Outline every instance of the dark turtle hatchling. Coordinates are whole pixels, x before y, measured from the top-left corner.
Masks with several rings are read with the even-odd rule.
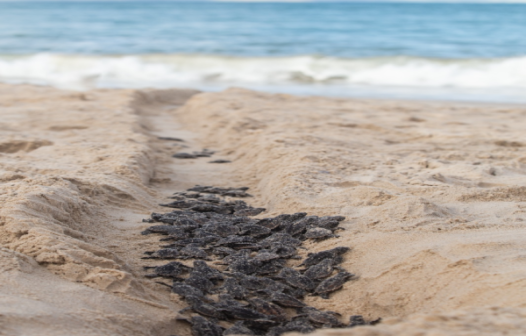
[[[268,275],[274,274],[282,270],[287,261],[283,259],[276,259],[268,262],[264,262],[262,266],[257,270],[255,274],[263,276]]]
[[[281,257],[279,254],[267,251],[260,251],[253,257],[254,259],[262,262],[266,262],[271,261],[276,259],[280,259]]]
[[[306,314],[308,318],[312,323],[323,326],[323,328],[332,328],[339,327],[343,326],[337,317],[336,318],[337,313],[325,311],[321,311],[313,307],[304,307],[301,311]]]
[[[230,254],[223,258],[221,264],[230,264],[238,260],[243,259],[248,259],[250,256],[250,251],[247,249],[243,249],[238,251],[233,250],[236,252]]]
[[[201,260],[195,260],[193,263],[193,269],[191,274],[195,272],[197,272],[204,276],[210,280],[223,280],[224,278],[223,274],[218,270],[211,267],[207,265],[207,263]]]
[[[160,206],[178,209],[185,209],[190,208],[200,203],[198,201],[191,199],[189,200],[176,200],[172,202],[164,204],[159,204]]]
[[[247,292],[244,287],[241,286],[238,281],[234,278],[227,278],[224,282],[222,286],[215,291],[216,292],[222,292],[226,293],[230,295],[234,298],[240,300],[244,299],[246,297],[247,293]]]
[[[198,157],[194,154],[187,153],[181,152],[179,153],[175,153],[177,154],[172,155],[172,157],[180,159],[194,159]]]
[[[277,291],[281,292],[285,287],[285,285],[273,280],[266,277],[262,277],[256,276],[245,275],[241,273],[233,273],[234,276],[238,277],[240,285],[244,287],[245,289],[253,291],[267,290],[270,291]]]
[[[224,215],[233,213],[233,207],[227,206],[216,205],[208,203],[200,203],[191,207],[190,209],[194,211],[201,212],[212,212],[220,214],[224,214]]]
[[[350,250],[350,248],[346,247],[337,247],[330,250],[323,251],[316,253],[312,253],[308,254],[308,257],[299,265],[304,265],[305,267],[309,267],[317,264],[323,260],[329,258],[333,259],[338,256],[342,255]]]
[[[221,200],[220,198],[216,196],[211,194],[207,194],[203,195],[204,194],[199,194],[198,199],[201,201],[218,204],[219,202],[220,204]]]
[[[284,293],[292,296],[298,299],[299,299],[303,300],[305,296],[307,293],[304,289],[291,287],[286,285],[284,286],[286,286],[283,291]]]
[[[187,258],[185,259],[192,258],[197,258],[206,259],[208,258],[208,254],[204,251],[199,248],[200,244],[188,244],[180,250],[182,257],[180,258]]]
[[[169,225],[156,225],[150,227],[141,233],[141,234],[146,235],[153,233],[161,234],[166,235],[171,235],[178,236],[187,237],[188,235],[183,229]]]
[[[320,219],[318,220],[322,221],[335,221],[340,222],[344,220],[345,220],[346,217],[342,216],[326,216],[318,218]]]
[[[362,326],[367,324],[364,319],[363,316],[359,315],[352,315],[351,317],[350,315],[349,323],[346,327],[351,328],[357,326]]]
[[[239,226],[239,234],[242,235],[246,235],[254,237],[259,237],[269,235],[271,232],[271,230],[263,226],[256,224],[252,224],[246,223],[248,224],[243,224]]]
[[[222,247],[217,247],[212,250],[212,254],[219,256],[223,256],[222,257],[230,255],[237,252],[233,249],[228,247],[220,246]]]
[[[168,249],[163,249],[156,251],[151,251],[143,252],[149,256],[147,257],[143,257],[140,259],[175,259],[180,257],[181,255],[179,249],[173,248],[166,248]]]
[[[248,335],[250,336],[255,335],[254,332],[245,326],[243,321],[238,321],[232,326],[223,332],[223,336],[234,335]]]
[[[183,309],[178,312],[182,314],[190,309],[199,314],[204,316],[211,317],[219,319],[224,319],[225,317],[218,308],[217,308],[212,304],[204,302],[201,298],[195,296],[187,295],[185,298],[186,301],[190,306]]]
[[[228,294],[220,294],[216,303],[215,302],[215,307],[223,309],[224,308],[228,308],[232,306],[247,308],[249,305],[236,300],[235,299],[232,295]]]
[[[248,320],[267,319],[268,317],[264,314],[258,312],[250,308],[244,307],[240,305],[224,304],[219,308],[222,313],[231,318],[242,320]]]
[[[329,294],[341,288],[343,284],[353,277],[354,275],[345,271],[342,271],[334,276],[326,279],[319,284],[316,289],[315,293],[320,295],[322,298],[327,299],[329,298]]]
[[[334,230],[338,228],[340,222],[344,220],[346,218],[342,216],[324,216],[326,217],[321,217],[318,222],[318,227],[328,229],[333,231]]]
[[[306,306],[306,304],[290,295],[279,292],[273,292],[268,294],[270,294],[270,300],[284,307],[300,308]]]
[[[234,248],[250,244],[255,243],[255,239],[249,236],[244,236],[232,235],[227,237],[223,238],[216,242],[216,246],[225,246]]]
[[[254,331],[260,334],[265,331],[272,327],[273,327],[279,324],[280,323],[271,319],[258,319],[256,320],[246,320],[244,324],[249,328]]]
[[[254,273],[258,271],[258,267],[259,268],[264,264],[260,261],[255,259],[242,258],[233,261],[228,267],[228,269],[232,272],[237,272],[249,275]]]
[[[145,276],[151,278],[160,277],[175,278],[184,273],[188,271],[191,268],[179,262],[171,262],[161,266],[152,266],[154,267],[146,266],[142,267],[145,269],[154,269],[153,273]]]
[[[371,321],[367,324],[372,325],[373,325],[373,326],[378,324],[381,323],[382,319],[381,317],[380,317],[376,319],[372,321]]]
[[[271,327],[265,335],[266,336],[280,336],[285,333],[287,332],[287,330],[284,326],[280,325],[272,327]]]
[[[267,210],[264,208],[258,208],[248,207],[246,208],[240,209],[236,209],[235,212],[236,215],[243,216],[256,216]]]
[[[313,332],[315,329],[309,321],[309,319],[305,317],[296,317],[291,321],[284,325],[285,330],[289,332],[295,331],[296,332],[302,333],[304,334]]]
[[[318,216],[307,216],[295,222],[289,224],[282,228],[288,231],[286,232],[294,236],[296,236],[304,232],[307,228],[317,224],[318,220]]]
[[[188,285],[183,283],[174,282],[173,286],[172,287],[172,292],[184,298],[187,296],[194,296],[203,299],[204,297],[204,292],[199,289],[193,286]]]
[[[192,322],[192,336],[222,336],[223,332],[223,328],[216,323],[212,322],[201,316],[193,316],[191,320]]]
[[[323,279],[330,276],[332,273],[334,269],[333,264],[333,259],[328,258],[323,260],[317,264],[312,266],[309,268],[304,272],[304,276],[305,276],[313,280],[316,280]]]
[[[210,240],[204,237],[200,237],[202,238],[189,238],[175,241],[175,242],[168,246],[176,247],[176,246],[180,247],[184,247],[190,244],[196,244],[199,246],[203,246],[207,245]],[[165,241],[166,240],[162,238],[161,241]],[[169,240],[169,238],[166,239],[167,240]]]
[[[210,281],[207,277],[202,274],[198,272],[194,272],[186,279],[184,281],[185,284],[192,286],[199,289],[200,290],[205,294],[210,292],[214,286],[213,282]]]
[[[269,316],[273,319],[280,322],[286,321],[287,319],[286,313],[284,309],[277,305],[271,302],[255,297],[257,298],[250,299],[249,302],[253,308],[257,311],[261,313]]]
[[[225,223],[211,222],[213,223],[208,223],[205,225],[203,225],[202,230],[207,231],[213,234],[219,235],[220,237],[224,238],[229,236],[238,234],[240,230],[237,226],[233,225],[230,223]]]
[[[332,231],[324,228],[318,228],[312,228],[308,229],[305,233],[305,238],[310,239],[320,240],[337,237],[339,236],[334,235]]]
[[[316,284],[309,278],[300,274],[299,272],[291,268],[286,267],[281,270],[279,275],[285,282],[291,286],[309,291],[313,291],[316,287]]]
[[[284,232],[276,232],[278,233],[274,233],[268,237],[258,243],[264,248],[268,248],[272,246],[274,244],[278,243],[289,246],[294,247],[301,245],[301,241],[293,237],[289,234]]]
[[[270,252],[278,254],[282,258],[288,258],[293,259],[302,258],[297,255],[297,250],[295,246],[291,246],[280,243],[272,243],[270,246]]]

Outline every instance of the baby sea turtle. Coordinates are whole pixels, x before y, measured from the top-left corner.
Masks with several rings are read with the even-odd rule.
[[[212,304],[204,302],[201,298],[195,296],[188,295],[184,298],[190,306],[183,309],[178,313],[182,314],[191,309],[198,314],[219,319],[224,319],[225,317],[218,308],[217,308]]]
[[[274,274],[282,270],[286,263],[286,260],[282,259],[276,259],[266,262],[263,263],[263,264],[256,272],[257,275],[267,275]]]
[[[183,209],[190,208],[196,205],[202,203],[192,199],[189,200],[177,200],[169,203],[161,204],[158,205],[165,207],[180,209]]]
[[[367,324],[364,319],[363,316],[359,315],[352,315],[351,317],[350,315],[349,323],[347,326],[348,328],[352,328],[352,327],[365,325]]]
[[[201,316],[193,316],[191,320],[192,326],[192,336],[222,336],[223,332],[223,328],[216,323],[210,321]]]
[[[334,235],[332,231],[324,228],[321,228],[317,227],[319,228],[314,228],[308,229],[305,233],[305,238],[310,239],[321,240],[329,238],[337,237],[339,236]]]
[[[239,233],[240,232],[240,228],[236,226],[229,223],[225,223],[211,222],[213,223],[208,223],[202,227],[202,230],[205,230],[211,233],[218,235],[223,238],[233,235],[235,235]]]
[[[315,293],[320,295],[323,299],[328,299],[330,293],[342,288],[343,284],[353,277],[354,275],[346,271],[342,271],[334,276],[326,279],[319,284],[316,289]]]
[[[256,320],[247,320],[245,321],[245,325],[256,333],[259,334],[264,334],[266,330],[279,324],[280,323],[271,319],[258,319]]]
[[[223,257],[237,252],[233,249],[228,247],[222,246],[219,247],[217,247],[212,250],[212,254],[219,256],[223,256]]]
[[[301,241],[293,237],[289,234],[284,232],[276,232],[278,233],[274,233],[260,242],[259,243],[262,247],[267,248],[271,247],[273,243],[274,244],[278,243],[289,246],[296,247],[300,245],[301,245]]]
[[[306,306],[306,304],[290,295],[284,293],[278,292],[272,292],[274,293],[270,293],[270,300],[284,307],[301,308]]]
[[[194,296],[203,299],[204,297],[204,292],[199,289],[193,286],[187,285],[188,284],[174,282],[173,286],[171,287],[173,293],[177,294],[183,298],[186,298],[186,296]]]
[[[222,286],[216,290],[214,291],[217,292],[222,292],[226,293],[230,295],[234,298],[240,300],[244,299],[246,297],[247,293],[246,289],[240,285],[238,281],[234,278],[227,278],[224,282]]]
[[[285,282],[291,286],[309,291],[313,291],[316,287],[316,284],[309,278],[300,274],[299,272],[291,268],[286,267],[281,270],[279,275]]]
[[[250,308],[244,307],[240,305],[235,305],[229,304],[227,305],[223,305],[219,308],[222,313],[231,318],[242,320],[249,320],[266,319],[267,317],[266,315],[254,310]]]
[[[297,255],[297,251],[296,247],[279,243],[272,243],[269,248],[271,252],[280,255],[281,258],[288,258],[293,259],[302,258]]]
[[[191,273],[192,276],[192,273],[196,272],[210,280],[222,280],[224,279],[224,275],[218,270],[211,267],[205,262],[201,260],[195,260],[193,263],[193,269]]]
[[[249,290],[256,291],[264,291],[262,292],[268,291],[273,292],[277,291],[281,292],[285,287],[285,285],[273,280],[266,277],[255,276],[245,275],[241,273],[234,273],[233,275],[239,278],[240,285]]]
[[[280,259],[281,257],[279,254],[271,252],[265,251],[259,251],[254,257],[254,259],[262,262],[266,262],[271,261],[276,259]]]
[[[184,142],[184,140],[179,138],[173,137],[167,137],[159,136],[158,138],[159,140],[170,141],[180,142]]]
[[[256,224],[241,224],[243,225],[239,225],[239,234],[242,235],[248,235],[254,237],[266,236],[270,234],[271,234],[271,230],[263,226]]]
[[[327,258],[318,263],[319,264],[314,265],[309,268],[304,272],[304,276],[305,276],[313,280],[317,280],[325,278],[331,275],[334,269],[333,264],[333,259]]]
[[[200,273],[196,272],[194,273],[193,273],[186,279],[184,281],[185,284],[192,286],[200,290],[205,294],[210,292],[214,286],[213,282]]]
[[[267,210],[264,208],[257,208],[249,207],[247,208],[241,209],[237,209],[235,210],[235,214],[241,216],[256,216]]]
[[[247,335],[251,336],[256,334],[251,330],[245,326],[243,321],[238,321],[232,326],[223,332],[223,336],[234,335]]]
[[[144,253],[150,256],[147,257],[143,257],[140,259],[175,259],[180,257],[181,255],[179,249],[173,248],[166,248],[168,249],[163,249],[156,251],[150,251],[144,252]]]
[[[198,247],[201,245],[192,243],[187,245],[180,250],[181,255],[185,256],[181,258],[194,258],[207,259],[209,255]]]
[[[171,262],[161,266],[152,266],[154,267],[146,266],[142,267],[145,269],[154,269],[153,273],[145,276],[151,278],[158,277],[162,277],[175,278],[189,270],[191,268],[179,262]]]
[[[315,329],[309,321],[309,319],[305,317],[296,317],[291,321],[284,325],[285,330],[289,332],[295,331],[296,332],[302,333],[304,334],[313,332]]]
[[[232,235],[225,238],[219,240],[215,245],[218,246],[226,246],[234,248],[239,247],[241,247],[255,243],[255,239],[254,238],[249,236],[244,236]]]
[[[277,321],[282,322],[287,320],[287,318],[285,310],[279,306],[271,302],[255,297],[257,298],[250,299],[249,302],[255,310],[263,314],[270,316]]]
[[[342,255],[350,250],[350,248],[346,247],[337,247],[330,250],[323,251],[316,253],[309,253],[308,256],[300,265],[305,265],[303,266],[309,267],[317,264],[323,260],[329,258],[333,259],[338,256]]]
[[[198,157],[194,154],[193,154],[182,152],[178,153],[175,154],[171,156],[179,159],[193,159]]]
[[[231,163],[231,161],[229,160],[218,159],[218,160],[209,161],[209,163],[221,164],[226,163]]]
[[[206,203],[197,203],[191,207],[190,208],[191,210],[199,212],[213,212],[221,214],[229,214],[233,213],[233,209],[230,207],[223,206]]]
[[[171,225],[156,225],[150,227],[142,232],[140,234],[147,235],[152,233],[156,233],[166,235],[172,235],[176,236],[189,237],[188,233],[187,233],[181,228],[175,227]]]
[[[339,327],[343,326],[337,317],[336,318],[337,313],[325,311],[321,311],[313,307],[303,307],[301,312],[306,314],[309,320],[313,323],[320,325],[324,328],[332,328]]]
[[[254,273],[258,271],[258,268],[262,266],[263,263],[260,261],[255,259],[241,258],[234,261],[229,265],[228,269],[232,272],[237,272],[249,275]]]

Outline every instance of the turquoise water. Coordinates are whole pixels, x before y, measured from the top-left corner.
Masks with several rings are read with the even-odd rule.
[[[459,99],[521,101],[526,91],[526,5],[514,4],[328,3],[227,3],[185,2],[0,2],[0,79],[6,81],[41,83],[72,88],[100,87],[191,86],[207,89],[221,89],[233,85],[250,87],[279,92],[349,96],[390,96]]]

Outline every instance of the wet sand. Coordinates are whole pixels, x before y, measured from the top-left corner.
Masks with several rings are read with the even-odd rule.
[[[158,237],[139,235],[149,225],[141,222],[170,194],[200,184],[223,186],[247,185],[254,196],[250,204],[269,209],[262,216],[299,212],[346,216],[341,237],[310,245],[311,252],[344,245],[352,248],[342,266],[359,276],[327,300],[310,296],[309,305],[340,312],[345,317],[362,313],[367,319],[385,318],[380,326],[317,332],[328,335],[445,335],[516,334],[526,329],[525,302],[526,257],[524,231],[526,199],[526,158],[523,133],[526,108],[519,106],[315,98],[268,94],[239,89],[202,94],[189,90],[101,90],[79,93],[43,87],[0,84],[0,244],[0,334],[11,335],[188,335],[188,327],[174,320],[184,302],[150,279],[145,279],[143,252],[158,244]],[[233,161],[226,164],[210,164],[207,158],[176,160],[170,156],[177,152],[205,149],[217,150],[213,158]],[[183,138],[185,142],[158,140],[159,136]]]

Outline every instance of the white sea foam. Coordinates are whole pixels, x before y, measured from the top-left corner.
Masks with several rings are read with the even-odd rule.
[[[11,82],[25,82],[47,84],[63,88],[76,89],[95,87],[152,87],[191,86],[205,88],[221,88],[230,86],[264,87],[277,90],[312,93],[334,93],[338,95],[350,95],[358,89],[406,90],[414,93],[437,90],[441,92],[507,93],[526,97],[526,57],[499,59],[447,60],[406,57],[392,57],[351,59],[310,56],[248,58],[207,55],[144,55],[102,56],[38,54],[27,56],[0,56],[0,80]]]

